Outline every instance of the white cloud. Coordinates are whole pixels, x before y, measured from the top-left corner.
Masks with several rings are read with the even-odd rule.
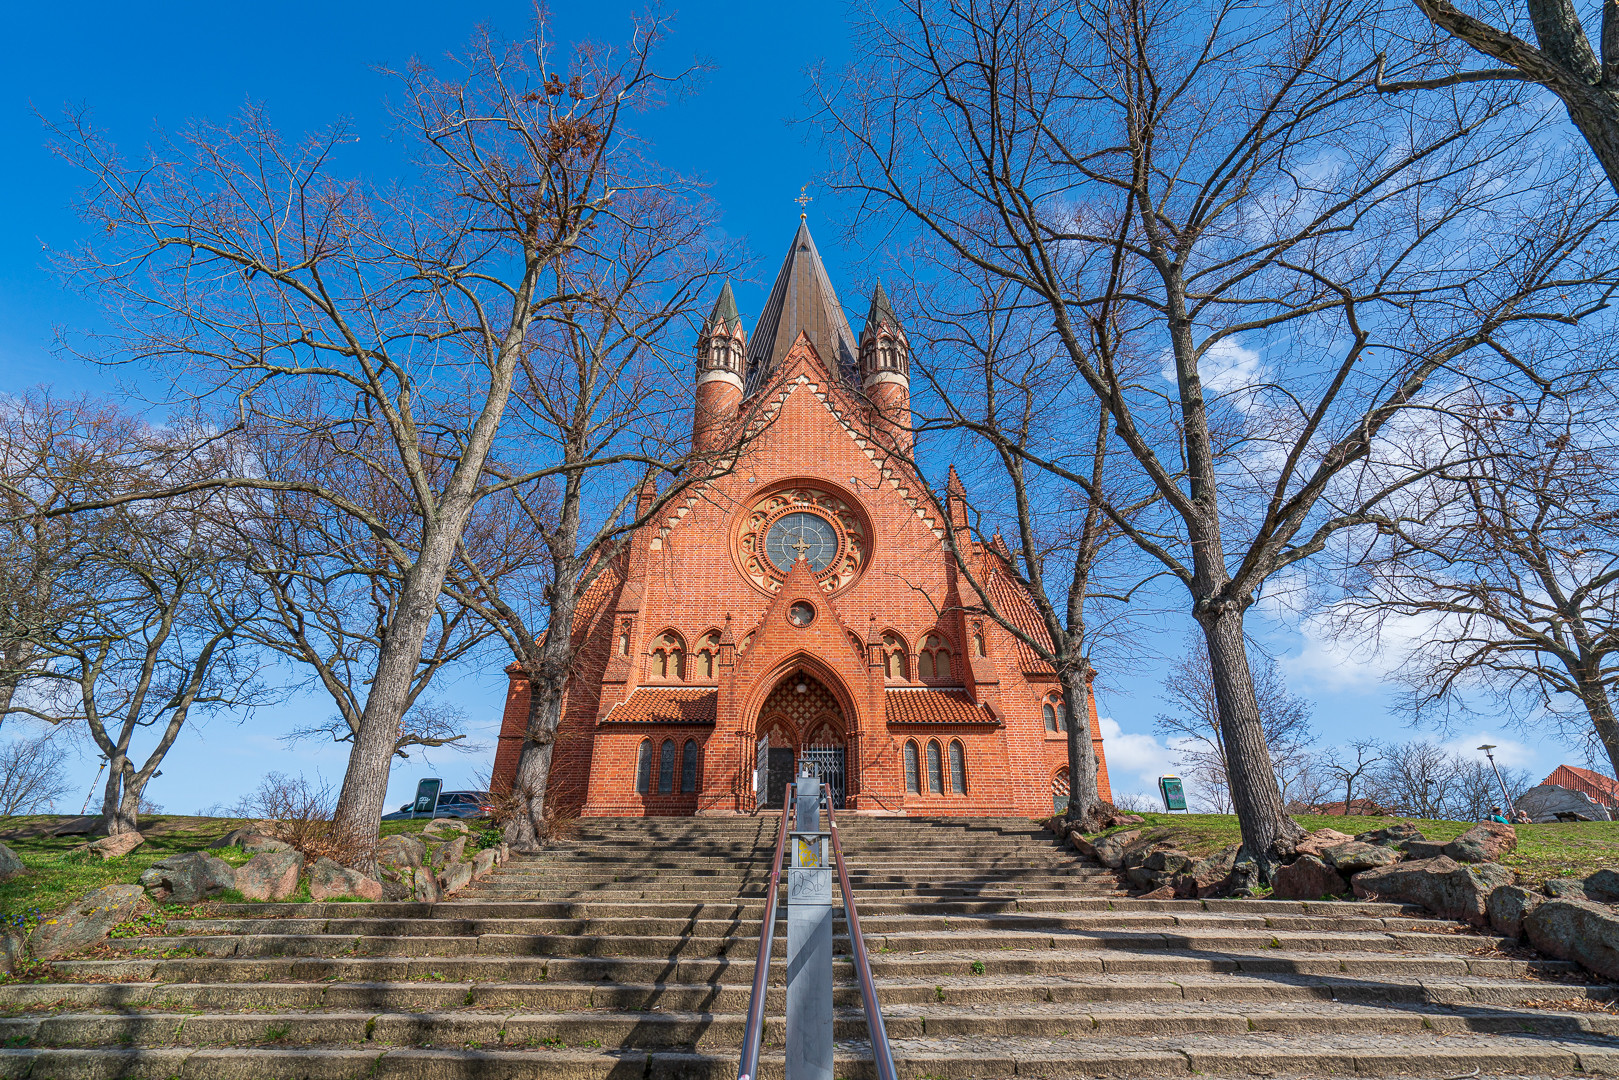
[[[1259,352],[1241,345],[1236,339],[1227,337],[1215,342],[1198,360],[1198,370],[1206,396],[1211,400],[1224,398],[1240,412],[1247,413],[1257,406],[1257,387],[1267,379],[1268,371]],[[1165,355],[1160,374],[1168,381],[1177,381],[1173,356]]]
[[[1111,717],[1098,717],[1109,773],[1110,784],[1116,793],[1140,792],[1157,800],[1157,779],[1160,775],[1176,773],[1174,748],[1162,744],[1151,734],[1127,732]]]
[[[1374,690],[1400,666],[1417,645],[1433,634],[1437,617],[1421,616],[1388,616],[1378,630],[1378,638],[1336,638],[1330,630],[1331,612],[1302,619],[1298,627],[1302,640],[1301,653],[1281,660],[1284,674],[1291,683],[1331,692]]]
[[[1524,743],[1506,737],[1497,732],[1479,730],[1470,734],[1457,736],[1446,741],[1442,745],[1446,750],[1468,759],[1487,760],[1487,755],[1477,748],[1484,744],[1492,744],[1496,764],[1504,768],[1526,768],[1533,772],[1539,756],[1535,749]]]

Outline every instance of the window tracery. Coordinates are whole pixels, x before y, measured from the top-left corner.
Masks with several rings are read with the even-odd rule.
[[[925,638],[918,657],[918,668],[920,677],[924,679],[949,679],[953,675],[951,651],[944,639],[936,633],[931,633]]]
[[[883,664],[885,679],[892,681],[909,681],[908,648],[903,639],[893,632],[885,632],[882,637]]]

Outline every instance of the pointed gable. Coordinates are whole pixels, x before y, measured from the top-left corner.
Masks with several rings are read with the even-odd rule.
[[[802,333],[807,337],[828,368],[852,385],[858,378],[857,344],[806,224],[802,219],[753,334],[749,348],[745,393],[750,396],[767,382]]]

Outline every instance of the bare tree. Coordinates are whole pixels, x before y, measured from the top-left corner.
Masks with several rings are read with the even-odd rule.
[[[1472,397],[1443,424],[1424,426],[1422,444],[1448,443],[1450,463],[1410,490],[1384,528],[1355,545],[1349,597],[1334,606],[1332,623],[1340,635],[1383,641],[1391,631],[1407,653],[1395,675],[1411,689],[1405,703],[1415,720],[1447,725],[1452,716],[1493,701],[1513,725],[1540,735],[1550,726],[1614,768],[1619,766],[1619,726],[1612,698],[1619,679],[1619,447],[1612,435],[1619,412],[1611,393],[1598,386],[1573,394],[1547,395],[1533,401]]]
[[[1378,780],[1378,788],[1383,799],[1401,814],[1427,819],[1438,819],[1444,817],[1444,807],[1452,792],[1455,769],[1455,757],[1431,742],[1415,740],[1383,748]]]
[[[519,850],[534,850],[543,834],[554,744],[580,643],[579,604],[592,591],[610,587],[628,539],[689,495],[694,485],[727,473],[759,426],[759,416],[746,414],[711,441],[693,444],[687,378],[691,327],[701,320],[705,288],[736,264],[736,247],[711,243],[717,209],[697,191],[662,190],[633,196],[621,217],[598,232],[597,257],[559,260],[557,272],[576,298],[565,305],[523,358],[513,402],[513,429],[529,439],[554,446],[558,460],[570,466],[559,479],[511,485],[503,517],[492,515],[486,526],[528,543],[490,543],[477,529],[469,530],[450,592],[501,636],[528,681],[528,720],[511,793],[518,809],[506,824],[507,840]],[[507,475],[498,461],[491,471]]]
[[[267,477],[245,468],[208,485],[307,492],[361,519],[399,567],[399,596],[380,646],[336,810],[335,828],[354,837],[375,837],[402,717],[460,536],[477,503],[497,488],[578,467],[541,456],[550,447],[502,443],[502,427],[515,377],[536,329],[572,296],[556,272],[560,259],[589,246],[598,227],[618,215],[624,192],[652,190],[666,181],[619,122],[629,110],[654,102],[670,83],[652,65],[666,28],[660,20],[637,24],[627,46],[556,49],[542,20],[527,40],[508,42],[482,29],[444,76],[418,61],[395,73],[403,100],[398,125],[419,154],[417,171],[384,191],[344,172],[344,146],[355,134],[342,125],[297,142],[282,138],[256,106],[232,127],[200,122],[157,142],[142,160],[126,162],[80,112],[54,127],[60,152],[91,178],[85,211],[95,238],[66,260],[74,280],[104,300],[129,331],[91,356],[146,361],[178,374],[177,390],[229,402],[259,427],[325,435],[363,461],[368,447],[387,452],[378,469],[399,476],[421,527],[415,545],[401,543],[359,504],[302,477]],[[492,485],[486,467],[498,451],[515,466],[513,476]]]
[[[1049,666],[1063,695],[1069,783],[1066,819],[1090,830],[1099,812],[1098,766],[1089,723],[1097,656],[1107,647],[1116,661],[1130,653],[1127,615],[1143,575],[1119,555],[1125,535],[1104,509],[1104,490],[1129,521],[1157,498],[1150,488],[1126,492],[1116,478],[1122,451],[1110,440],[1108,412],[1064,389],[1072,380],[1060,346],[1030,313],[1040,308],[1022,289],[965,261],[941,258],[932,265],[946,272],[920,288],[916,334],[923,344],[911,364],[912,375],[921,374],[938,415],[921,417],[917,434],[955,431],[965,435],[964,458],[984,461],[974,486],[988,497],[972,499],[952,467],[947,483],[945,507],[962,507],[967,519],[952,522],[944,537],[967,587],[962,601],[969,614],[987,616]],[[1064,459],[1089,480],[1083,488],[1028,463],[1031,450],[1060,444],[1069,450]],[[1012,519],[1013,542],[975,544],[964,525],[1000,515]],[[885,448],[915,468],[906,442]],[[1093,333],[1109,333],[1109,314],[1104,310],[1093,325]]]
[[[1614,278],[1612,250],[1601,237],[1612,206],[1594,193],[1577,154],[1561,158],[1533,141],[1508,87],[1483,82],[1452,98],[1377,93],[1376,4],[1318,0],[1141,2],[1058,10],[1017,0],[976,0],[945,10],[914,0],[865,23],[860,78],[822,80],[820,120],[841,162],[834,182],[859,200],[864,216],[885,215],[1035,296],[1074,377],[1107,412],[1114,437],[1160,498],[1151,520],[1135,521],[1059,446],[1013,448],[1027,463],[1098,495],[1113,524],[1178,580],[1208,644],[1234,803],[1243,832],[1243,871],[1264,879],[1302,833],[1287,816],[1265,742],[1245,646],[1244,615],[1275,575],[1299,572],[1342,531],[1377,521],[1383,497],[1415,478],[1371,469],[1385,427],[1424,400],[1435,377],[1469,367],[1507,373],[1535,358],[1530,340],[1602,309]],[[1108,333],[1091,332],[1096,313],[1112,303]]]
[[[64,727],[49,727],[32,735],[18,735],[14,730],[11,740],[0,746],[0,817],[54,810],[55,801],[72,791],[72,785],[66,773],[66,760],[71,751]]]
[[[1604,3],[1599,30],[1600,54],[1594,49],[1571,0],[1527,0],[1524,12],[1504,3],[1484,6],[1485,19],[1462,10],[1447,0],[1414,0],[1415,7],[1435,28],[1472,51],[1461,56],[1441,46],[1418,53],[1418,59],[1392,73],[1390,81],[1380,81],[1379,89],[1386,93],[1454,87],[1487,81],[1536,83],[1553,93],[1562,103],[1569,118],[1585,140],[1615,191],[1619,193],[1619,7]],[[1506,67],[1473,67],[1464,60],[1480,54]],[[1522,30],[1525,13],[1539,48],[1514,31]]]
[[[1345,746],[1331,748],[1322,760],[1324,770],[1336,779],[1344,793],[1344,816],[1354,815],[1357,790],[1363,802],[1373,796],[1377,789],[1377,766],[1384,760],[1384,747],[1379,741],[1368,739],[1355,739]]]
[[[1156,716],[1155,731],[1176,749],[1179,766],[1202,781],[1204,797],[1218,813],[1230,813],[1231,801],[1225,740],[1221,737],[1219,703],[1202,635],[1190,636],[1165,675],[1162,698],[1172,710]],[[1254,673],[1255,693],[1268,753],[1277,773],[1277,785],[1288,805],[1299,799],[1302,783],[1313,762],[1312,746],[1316,737],[1311,725],[1311,708],[1307,701],[1290,693],[1276,661],[1262,655]]]
[[[81,552],[83,567],[74,596],[58,590],[59,608],[35,643],[43,662],[33,680],[40,693],[12,711],[54,724],[83,725],[110,765],[102,808],[110,834],[137,831],[144,791],[194,711],[243,711],[266,699],[258,680],[258,661],[242,628],[260,616],[256,600],[221,527],[223,493],[203,490],[156,502],[128,502],[97,512],[104,520],[94,543]],[[180,459],[205,476],[216,462],[180,436],[151,465],[153,470]],[[157,737],[138,764],[135,737],[150,730]],[[72,494],[81,499],[107,492],[80,488]],[[173,471],[153,485],[177,478]]]

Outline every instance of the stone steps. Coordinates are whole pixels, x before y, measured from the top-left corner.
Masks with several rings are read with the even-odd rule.
[[[113,940],[91,956],[53,963],[49,980],[0,986],[0,1078],[323,1080],[375,1077],[420,1080],[733,1080],[752,978],[775,819],[587,822],[571,842],[539,857],[517,859],[445,903],[220,904],[169,923],[160,936]],[[1614,988],[1586,980],[1572,963],[1539,959],[1508,942],[1395,904],[1135,900],[1119,895],[1114,876],[1061,851],[1028,823],[858,819],[843,826],[846,855],[899,1072],[907,1080],[1027,1076],[1311,1075],[1550,1076],[1619,1072],[1619,1015]],[[842,913],[835,922],[834,1002],[840,1079],[874,1077]],[[762,1078],[781,1080],[785,970],[784,920],[770,972]]]

